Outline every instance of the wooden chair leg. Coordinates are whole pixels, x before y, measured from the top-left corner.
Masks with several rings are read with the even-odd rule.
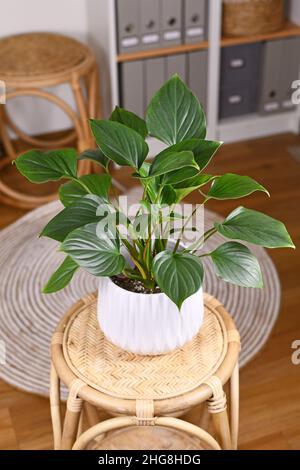
[[[220,379],[216,376],[211,376],[205,383],[211,388],[212,392],[212,396],[207,402],[207,407],[209,412],[212,416],[215,429],[216,430],[217,438],[221,445],[222,449],[227,450],[231,450],[232,446],[231,435],[229,423],[227,409],[227,398],[224,392],[222,383]]]
[[[65,417],[62,439],[61,449],[64,450],[70,450],[75,442],[78,431],[78,427],[81,413],[81,410],[76,411],[71,411],[67,409]]]
[[[93,141],[89,127],[88,119],[89,119],[88,111],[86,102],[83,94],[79,77],[74,76],[71,84],[76,104],[83,136],[83,139],[79,139],[78,146],[79,153],[83,151],[94,146],[94,141]]]
[[[237,362],[233,371],[230,381],[230,418],[231,436],[233,449],[237,449],[238,440],[239,420],[239,366]]]
[[[53,364],[51,364],[50,381],[50,404],[52,424],[54,440],[54,449],[56,450],[60,449],[61,444],[62,430],[61,408],[60,395],[60,381],[57,374]]]
[[[227,450],[232,450],[232,447],[231,436],[228,417],[227,411],[226,409],[218,413],[212,413],[212,416],[214,424],[216,430],[217,440],[220,442],[222,449]]]
[[[77,430],[76,439],[84,432],[84,406],[81,411],[79,421]]]
[[[67,407],[64,424],[62,435],[62,439],[61,450],[70,450],[75,442],[78,430],[83,403],[82,399],[79,396],[80,389],[85,386],[85,383],[79,379],[75,379],[71,385],[69,390],[69,394],[67,402]]]
[[[91,427],[99,423],[100,421],[97,409],[89,403],[85,402],[84,405],[84,409],[89,427]]]

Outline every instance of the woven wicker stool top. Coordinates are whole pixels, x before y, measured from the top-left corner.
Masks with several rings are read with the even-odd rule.
[[[33,78],[49,78],[49,76],[59,74],[63,72],[71,70],[79,66],[91,53],[87,47],[76,40],[72,38],[57,34],[49,33],[30,33],[6,37],[0,40],[0,79],[10,80],[8,78],[26,80]]]
[[[231,320],[229,333],[223,316],[218,312],[218,308],[221,304],[211,296],[205,294],[205,310],[204,323],[197,336],[182,348],[168,354],[159,356],[141,356],[132,354],[120,349],[109,342],[104,336],[98,325],[96,313],[96,295],[91,295],[87,301],[79,304],[65,325],[63,337],[63,354],[67,365],[74,375],[92,388],[109,396],[128,400],[145,399],[160,400],[179,396],[198,387],[216,372],[222,363],[227,352],[228,344],[232,337],[232,331],[237,333]]]

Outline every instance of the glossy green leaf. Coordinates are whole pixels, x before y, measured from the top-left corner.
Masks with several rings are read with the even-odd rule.
[[[181,183],[191,178],[196,176],[199,172],[199,168],[197,166],[191,167],[193,166],[187,166],[171,172],[166,173],[162,178],[162,182],[160,182],[164,185],[169,184],[173,185],[176,184]]]
[[[154,257],[153,270],[156,282],[160,288],[178,307],[180,309],[185,299],[186,299],[199,290],[203,281],[203,267],[201,262],[198,257],[188,253],[178,252],[174,253],[171,251],[165,250]]]
[[[259,288],[263,287],[262,275],[259,264],[256,258],[246,246],[236,242],[228,242],[215,249],[210,255],[215,267],[216,273],[219,277],[228,282],[244,287],[252,287]]]
[[[56,292],[62,289],[67,286],[73,277],[75,273],[79,267],[78,264],[69,257],[66,257],[62,264],[59,267],[53,274],[43,289],[43,293],[47,293],[47,294]]]
[[[258,245],[269,248],[273,248],[286,247],[295,248],[295,246],[285,226],[282,222],[272,218],[269,216],[257,211],[239,207],[232,212],[225,220],[223,223],[215,223],[215,226],[220,234],[227,238],[242,240]]]
[[[191,193],[205,185],[214,179],[214,176],[205,174],[200,174],[196,176],[187,180],[185,180],[173,186],[176,194],[176,202],[179,202]]]
[[[195,161],[198,165],[200,170],[204,170],[222,144],[221,142],[217,141],[211,141],[200,139],[189,139],[176,144],[164,149],[159,155],[161,159],[171,154],[185,151],[189,151],[193,152]]]
[[[185,151],[176,153],[165,156],[157,155],[150,166],[149,177],[155,177],[187,167],[187,166],[192,167],[199,171],[197,163],[195,162],[193,153],[190,151]]]
[[[48,222],[41,233],[41,236],[45,236],[61,242],[66,238],[68,234],[77,228],[100,220],[100,217],[96,215],[99,205],[105,202],[97,196],[89,194],[83,197],[64,209]]]
[[[140,134],[144,140],[148,134],[146,123],[142,118],[131,112],[117,106],[116,107],[111,115],[110,120],[118,122],[134,130]]]
[[[208,197],[215,199],[234,199],[244,197],[253,193],[253,192],[260,191],[264,192],[269,195],[268,191],[264,187],[258,183],[253,179],[247,176],[242,176],[235,174],[228,173],[221,176],[215,178],[211,187],[208,193]]]
[[[89,194],[93,194],[99,196],[104,200],[108,201],[109,190],[111,185],[111,176],[106,174],[92,174],[81,176],[79,179],[80,182],[74,180],[64,184],[60,186],[59,191],[59,196],[61,201],[65,207],[69,206],[80,199],[85,195]]]
[[[159,187],[159,178],[148,178],[151,164],[145,161],[139,170],[139,174],[135,176],[140,177],[140,181],[143,187],[146,191],[146,193],[148,197],[152,203],[156,203],[155,202],[157,198]]]
[[[97,149],[88,149],[81,153],[78,159],[79,160],[89,160],[100,165],[101,166],[107,171],[108,167],[110,161],[99,148]]]
[[[49,181],[55,181],[64,178],[69,178],[76,177],[77,171],[77,152],[73,149],[63,149],[59,150],[53,150],[45,152],[37,150],[31,150],[24,153],[17,158],[15,162],[18,171],[30,181],[34,183],[43,183]]]
[[[163,205],[166,205],[170,206],[176,202],[176,193],[172,186],[170,185],[165,185],[162,190],[161,193],[159,203]]]
[[[121,255],[119,245],[114,239],[109,238],[106,234],[102,233],[100,238],[97,233],[97,223],[92,223],[79,228],[70,233],[61,246],[61,250],[70,256],[79,266],[83,268],[91,274],[97,276],[111,276],[116,275],[122,272],[125,266],[125,258]]]
[[[197,138],[204,139],[206,135],[206,122],[203,110],[198,100],[182,81],[178,75],[174,75],[161,87],[151,100],[147,110],[146,121],[149,134],[170,145],[192,138]]]
[[[142,137],[134,130],[118,122],[99,120],[90,120],[90,125],[98,146],[107,157],[116,163],[122,166],[129,166],[136,169],[140,168],[148,153],[148,146]]]

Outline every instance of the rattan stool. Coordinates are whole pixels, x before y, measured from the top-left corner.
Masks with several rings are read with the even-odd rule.
[[[70,119],[74,127],[74,131],[59,139],[49,140],[32,137],[17,127],[8,114],[4,105],[0,105],[0,135],[6,156],[0,163],[0,169],[16,158],[17,154],[9,135],[9,129],[13,131],[18,137],[33,148],[42,149],[61,148],[68,145],[76,140],[78,150],[82,151],[94,145],[87,122],[89,117],[101,117],[98,70],[94,56],[88,47],[71,38],[56,34],[48,33],[29,33],[4,38],[0,40],[0,79],[6,84],[6,101],[16,97],[27,96],[42,98],[58,106]],[[56,195],[50,195],[38,197],[23,193],[11,188],[0,180],[0,201],[20,207],[31,208],[54,199]],[[73,92],[77,109],[75,111],[67,102],[46,89],[60,84],[69,84]],[[89,172],[91,163],[82,160],[80,170],[81,174]]]
[[[52,356],[50,397],[55,449],[82,449],[87,447],[91,441],[100,435],[107,435],[105,446],[109,446],[108,440],[116,429],[144,426],[151,426],[154,431],[156,426],[170,428],[190,434],[211,448],[237,449],[239,401],[238,359],[240,347],[240,338],[232,319],[221,304],[213,297],[205,293],[205,310],[204,323],[197,336],[182,348],[168,354],[159,356],[138,356],[117,348],[106,339],[98,325],[96,313],[96,295],[91,294],[74,305],[61,320],[52,339],[51,352]],[[212,416],[216,434],[216,439],[199,427],[177,418],[200,403],[206,403],[209,412]],[[60,407],[60,380],[70,389],[63,427],[62,425]],[[229,380],[230,390],[230,421],[227,412],[227,399],[223,387]],[[97,413],[98,408],[116,417],[100,422]],[[86,411],[90,428],[82,433],[83,411]]]

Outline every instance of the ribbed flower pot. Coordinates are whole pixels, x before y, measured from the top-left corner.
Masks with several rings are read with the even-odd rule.
[[[183,302],[180,312],[174,303],[163,293],[148,294],[131,292],[117,285],[109,278],[104,277],[100,279],[97,311],[99,324],[107,339],[117,346],[132,353],[144,355],[157,355],[167,353],[181,347],[197,334],[203,322],[204,306],[202,288]]]

